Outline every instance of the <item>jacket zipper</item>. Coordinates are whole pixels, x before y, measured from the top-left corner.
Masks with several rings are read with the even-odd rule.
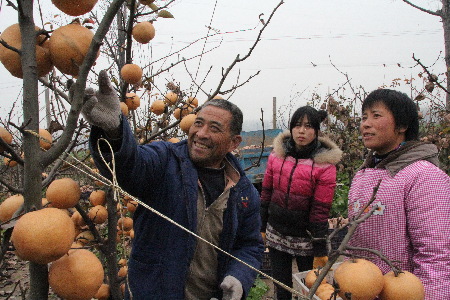
[[[288,202],[290,191],[293,175],[298,163],[298,159],[296,159],[295,165],[293,167],[290,174],[287,188],[287,192],[285,198],[285,207],[288,208]]]

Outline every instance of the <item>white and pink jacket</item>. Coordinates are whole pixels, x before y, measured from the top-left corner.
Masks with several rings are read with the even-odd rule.
[[[326,137],[319,137],[320,149],[312,154],[312,158],[297,159],[287,154],[284,145],[290,139],[290,131],[285,131],[277,136],[274,141],[274,149],[269,157],[262,187],[261,200],[261,208],[262,226],[261,231],[265,232],[268,223],[284,236],[309,238],[308,231],[316,238],[326,237],[328,228],[328,219],[336,184],[336,164],[341,158],[342,152],[335,143]],[[313,244],[314,256],[327,256],[325,243],[317,242]]]
[[[450,299],[450,177],[438,168],[437,150],[434,145],[414,141],[410,141],[391,154],[375,166],[371,165],[372,159],[372,152],[353,179],[349,195],[349,206],[348,213],[350,220],[370,200],[375,186],[381,181],[376,197],[370,208],[377,204],[378,208],[364,223],[360,224],[350,241],[350,246],[368,248],[379,251],[402,269],[413,273],[421,279],[425,287],[427,300]],[[366,251],[355,251],[354,253],[369,257],[385,273],[391,270],[389,266],[379,258]]]

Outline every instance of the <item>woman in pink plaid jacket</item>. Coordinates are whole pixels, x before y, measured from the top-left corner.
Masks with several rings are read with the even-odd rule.
[[[358,227],[349,244],[354,247],[361,247],[378,250],[402,269],[413,273],[420,278],[424,286],[427,300],[450,299],[450,177],[439,169],[438,152],[436,146],[418,141],[419,122],[417,108],[413,101],[405,94],[390,89],[380,89],[370,93],[364,101],[362,107],[363,114],[360,130],[364,144],[370,151],[364,163],[353,179],[349,195],[349,218],[354,217],[360,209],[371,199],[374,187],[381,181],[376,197],[370,207],[377,206],[374,214]],[[386,274],[390,270],[389,266],[378,257],[366,251],[355,251],[351,253],[367,256]]]

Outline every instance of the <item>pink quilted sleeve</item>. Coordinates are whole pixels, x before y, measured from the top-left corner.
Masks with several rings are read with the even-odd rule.
[[[421,162],[428,165],[421,166],[420,171],[412,185],[407,197],[406,202],[407,225],[413,248],[415,249],[413,257],[414,274],[420,278],[424,284],[426,291],[426,300],[443,299],[450,299],[450,177],[440,170],[426,162]]]

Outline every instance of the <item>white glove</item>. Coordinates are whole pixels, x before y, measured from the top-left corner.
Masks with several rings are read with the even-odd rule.
[[[223,291],[223,296],[222,300],[239,300],[241,299],[243,294],[243,290],[242,285],[239,280],[234,277],[230,275],[229,275],[224,278],[224,279],[221,284],[220,287]]]
[[[115,133],[119,131],[121,110],[120,108],[118,96],[111,84],[109,77],[106,70],[101,70],[98,77],[99,90],[95,91],[92,87],[85,90],[84,104],[81,112],[86,120],[91,124],[101,128],[108,133]]]

